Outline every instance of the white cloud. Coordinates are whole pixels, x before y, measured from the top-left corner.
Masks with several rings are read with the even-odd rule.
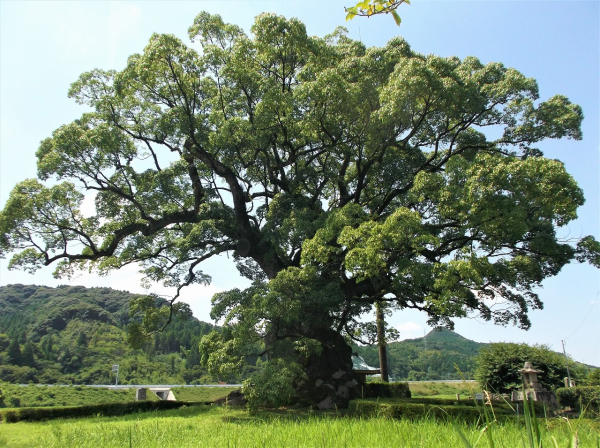
[[[423,327],[417,323],[413,322],[407,322],[396,325],[396,329],[400,332],[400,340],[411,339],[420,338],[418,337],[423,337],[424,327]]]
[[[125,266],[105,277],[101,277],[93,273],[84,273],[79,276],[68,283],[74,285],[80,285],[88,287],[108,287],[118,290],[127,291],[134,294],[156,294],[166,298],[173,297],[176,292],[176,288],[168,288],[158,283],[152,283],[148,289],[141,286],[143,275],[138,272],[138,267],[134,264]],[[178,300],[189,304],[194,316],[202,321],[211,322],[210,313],[212,296],[216,293],[224,290],[214,285],[203,285],[195,284],[182,289],[179,299]]]

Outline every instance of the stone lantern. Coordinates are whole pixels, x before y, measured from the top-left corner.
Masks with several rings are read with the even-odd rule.
[[[538,375],[544,372],[540,370],[534,369],[531,362],[527,361],[519,372],[521,373],[523,380],[523,390],[516,390],[512,392],[511,400],[515,402],[522,401],[525,399],[530,398],[534,401],[538,401],[547,403],[553,406],[558,406],[557,401],[554,393],[544,388],[538,381]]]
[[[537,380],[537,374],[542,372],[541,370],[537,370],[533,368],[532,362],[527,361],[524,365],[524,368],[519,371],[523,378],[523,383],[526,389],[538,389],[542,387]]]

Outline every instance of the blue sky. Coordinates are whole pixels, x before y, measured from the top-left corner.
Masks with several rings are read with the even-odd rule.
[[[23,179],[36,176],[35,155],[39,142],[59,126],[79,117],[85,110],[67,97],[68,86],[83,72],[94,68],[122,69],[129,55],[142,50],[153,32],[174,34],[188,42],[187,29],[201,10],[222,14],[225,21],[236,24],[248,31],[256,15],[264,11],[297,17],[305,23],[309,34],[322,36],[341,26],[348,27],[350,37],[362,40],[367,46],[383,46],[392,36],[403,35],[416,51],[447,56],[476,56],[484,62],[498,61],[538,80],[542,100],[556,94],[563,94],[582,106],[585,116],[582,141],[552,141],[540,145],[546,156],[562,160],[585,193],[587,202],[579,211],[579,219],[561,231],[563,236],[575,238],[590,234],[600,239],[599,82],[599,1],[441,1],[417,0],[399,9],[403,22],[398,28],[391,17],[382,16],[345,22],[344,6],[352,2],[335,0],[229,1],[89,1],[23,1],[1,0],[0,8],[0,208],[4,205],[13,185]],[[508,341],[546,344],[561,351],[561,340],[566,340],[567,352],[578,360],[600,367],[600,271],[585,265],[572,264],[555,277],[547,280],[539,292],[546,309],[531,313],[533,327],[527,332],[510,327],[498,327],[475,318],[458,321],[455,329],[467,338],[482,342]],[[209,321],[210,297],[215,292],[246,284],[227,257],[208,263],[205,271],[213,276],[213,283],[207,287],[195,286],[184,295],[198,318]],[[142,293],[135,270],[130,269],[104,278],[85,273],[70,283],[88,286],[108,286]],[[68,281],[52,279],[50,267],[33,275],[7,269],[7,260],[0,260],[0,284],[25,283],[54,286]],[[403,338],[419,337],[429,330],[425,323],[425,316],[415,312],[398,312],[390,322],[399,329]],[[168,292],[158,284],[150,290],[161,293]]]

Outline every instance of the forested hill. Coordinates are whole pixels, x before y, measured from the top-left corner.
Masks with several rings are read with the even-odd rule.
[[[175,318],[165,331],[155,335],[154,339],[140,350],[133,350],[126,342],[126,327],[129,322],[129,303],[136,295],[107,288],[87,288],[79,286],[60,286],[56,288],[19,284],[0,287],[0,380],[11,382],[25,383],[30,381],[42,383],[110,383],[115,381],[110,369],[113,364],[120,364],[119,383],[179,383],[199,381],[213,381],[199,366],[198,343],[201,337],[212,329],[212,325],[199,321],[194,318],[185,319]]]
[[[120,364],[119,383],[185,383],[240,379],[210,377],[199,365],[198,343],[201,337],[212,329],[212,325],[191,318],[186,320],[176,319],[162,332],[140,350],[134,350],[126,343],[126,328],[129,322],[129,303],[136,295],[107,288],[87,288],[79,286],[60,286],[56,288],[28,285],[8,285],[0,288],[0,381],[13,382],[107,384],[116,380],[110,370],[113,364]],[[434,330],[422,338],[391,343],[388,348],[389,370],[394,379],[425,380],[460,378],[455,365],[466,375],[472,374],[479,349],[485,345],[467,339],[454,332],[446,330]],[[379,366],[377,346],[354,346],[354,351],[358,353],[372,366]]]
[[[129,320],[128,312],[129,306],[129,300],[136,296],[126,292],[105,288],[86,288],[82,286],[60,286],[56,288],[41,286],[16,284],[0,287],[0,333],[5,333],[12,337],[25,335],[27,339],[38,342],[41,337],[50,333],[63,331],[70,321],[98,322],[105,323],[122,328],[126,326]]]
[[[460,375],[455,366],[456,365],[465,376],[472,376],[475,368],[475,358],[478,354],[479,350],[487,344],[472,341],[452,331],[441,329],[433,330],[423,338],[411,339],[398,342],[393,342],[388,345],[388,357],[389,371],[394,379],[421,380],[460,379]],[[379,366],[378,346],[354,346],[354,351],[361,355],[371,366]]]
[[[60,286],[56,288],[30,285],[8,285],[0,288],[0,381],[23,383],[31,381],[38,383],[112,383],[115,379],[111,372],[112,364],[120,364],[119,383],[180,383],[203,382],[232,379],[210,377],[199,365],[198,343],[201,337],[212,329],[212,325],[191,318],[186,320],[176,319],[162,332],[140,350],[134,350],[126,343],[126,328],[129,322],[129,303],[136,295],[107,288],[87,288],[80,286]],[[448,330],[430,332],[427,337],[391,343],[388,349],[390,372],[395,379],[423,380],[427,379],[458,378],[455,363],[466,375],[474,371],[474,359],[483,344],[476,343]],[[377,347],[353,347],[372,366],[379,366]]]

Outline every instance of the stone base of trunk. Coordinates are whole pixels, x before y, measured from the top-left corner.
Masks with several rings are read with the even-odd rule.
[[[342,336],[332,330],[322,330],[323,334],[319,334],[318,340],[326,341],[320,354],[311,356],[304,364],[304,370],[309,379],[296,390],[301,403],[312,405],[319,409],[347,408],[351,399],[360,397],[362,384],[359,378],[352,370],[352,351]]]

